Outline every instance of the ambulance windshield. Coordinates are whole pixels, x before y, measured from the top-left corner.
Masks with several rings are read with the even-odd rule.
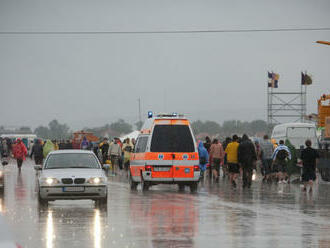
[[[153,152],[195,152],[195,149],[191,132],[189,126],[185,125],[156,125],[154,128],[151,143],[150,151]]]

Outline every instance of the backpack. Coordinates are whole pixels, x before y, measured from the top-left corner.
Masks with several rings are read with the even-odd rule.
[[[287,158],[288,154],[286,150],[282,150],[278,151],[278,152],[276,156],[277,159],[280,160],[285,160]]]

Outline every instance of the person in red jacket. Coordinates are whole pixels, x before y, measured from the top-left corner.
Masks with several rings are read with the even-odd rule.
[[[13,152],[14,158],[17,159],[17,165],[20,173],[22,165],[24,160],[25,160],[25,156],[27,155],[27,149],[23,142],[22,142],[20,138],[19,140],[18,138],[17,143],[14,147]]]

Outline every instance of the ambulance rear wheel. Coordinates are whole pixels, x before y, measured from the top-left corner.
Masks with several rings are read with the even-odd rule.
[[[148,191],[149,189],[149,184],[144,181],[141,181],[141,187],[142,191]]]
[[[189,185],[191,193],[195,193],[197,190],[198,182],[193,182]]]
[[[185,185],[183,184],[178,184],[179,188],[180,193],[181,192],[184,191],[185,187]]]
[[[131,174],[129,170],[129,176],[128,177],[129,183],[131,190],[136,190],[137,188],[138,183],[133,181],[132,175]]]
[[[141,174],[141,187],[142,191],[148,191],[149,189],[149,183],[144,181],[142,174],[142,171]]]

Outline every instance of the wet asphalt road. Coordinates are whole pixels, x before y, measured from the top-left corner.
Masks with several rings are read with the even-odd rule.
[[[221,181],[218,186],[207,183],[199,187],[197,194],[191,194],[188,188],[183,192],[179,192],[176,186],[168,185],[154,186],[148,193],[142,193],[139,188],[137,192],[131,192],[124,176],[109,177],[109,196],[107,209],[99,209],[95,207],[93,202],[88,200],[78,201],[59,201],[51,202],[47,210],[39,209],[35,186],[35,173],[33,169],[33,163],[29,160],[23,164],[22,174],[18,175],[16,165],[12,163],[5,168],[6,187],[4,196],[0,197],[0,212],[4,215],[18,242],[24,247],[44,247],[48,248],[63,247],[91,247],[95,248],[114,247],[295,247],[330,247],[330,184],[320,182],[314,190],[313,194],[303,193],[298,185],[265,185],[256,181],[250,190],[231,189],[227,181]]]

